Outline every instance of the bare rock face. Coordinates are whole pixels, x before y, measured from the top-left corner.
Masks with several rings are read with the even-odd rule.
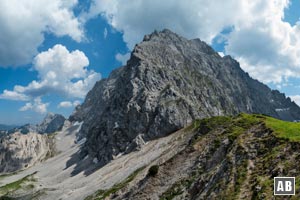
[[[160,32],[155,32],[150,35],[146,35],[141,43],[135,46],[130,58],[126,65],[113,71],[107,79],[100,80],[88,94],[83,104],[77,107],[74,113],[70,118],[71,121],[83,121],[80,136],[88,138],[82,152],[96,158],[100,163],[105,164],[119,154],[131,152],[147,141],[167,135],[187,125],[195,119],[221,115],[234,115],[241,112],[252,113],[261,113],[286,120],[300,120],[300,108],[293,102],[277,91],[273,91],[265,85],[253,79],[241,69],[239,63],[229,56],[221,57],[209,46],[199,39],[188,40],[168,30],[164,30]]]
[[[19,132],[12,134],[5,137],[1,138],[0,143],[0,173],[5,173],[12,172],[26,168],[31,166],[40,161],[45,159],[50,156],[53,152],[53,143],[51,139],[47,135],[43,135],[34,133],[23,134]]]
[[[61,114],[48,113],[44,119],[41,124],[38,125],[38,132],[42,134],[45,133],[53,133],[60,130],[63,126],[65,121],[66,120],[64,116],[60,115]]]
[[[47,134],[49,134],[61,130],[65,122],[65,118],[61,115],[58,114],[48,113],[40,125],[35,125],[27,124],[10,130],[10,131],[3,133],[0,139],[0,173],[5,173],[17,171],[31,166],[37,163],[50,157],[54,154],[55,150],[55,146],[53,136]]]

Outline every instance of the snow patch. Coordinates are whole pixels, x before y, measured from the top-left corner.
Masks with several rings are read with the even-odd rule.
[[[86,138],[82,138],[81,140],[77,141],[77,144],[80,145],[84,144],[87,140]]]
[[[115,124],[113,128],[115,129],[120,127],[118,123],[119,122],[115,122]]]
[[[277,112],[289,111],[291,109],[289,108],[278,108],[274,110]]]
[[[99,162],[97,158],[96,157],[93,159],[93,163],[96,164]]]

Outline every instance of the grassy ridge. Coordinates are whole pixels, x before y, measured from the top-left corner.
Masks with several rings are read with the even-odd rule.
[[[273,130],[276,136],[282,138],[289,139],[290,141],[294,141],[299,142],[300,140],[300,123],[298,122],[288,122],[284,121],[269,117],[265,117],[265,119],[264,120],[267,127]]]
[[[214,128],[222,126],[230,129],[228,130],[233,137],[237,136],[246,129],[256,124],[260,123],[264,123],[267,128],[271,129],[276,137],[281,138],[288,139],[289,141],[300,142],[300,122],[292,122],[284,121],[267,116],[258,114],[248,114],[242,113],[235,117],[221,116],[204,119],[196,123],[201,126],[205,125],[210,129],[214,129]]]

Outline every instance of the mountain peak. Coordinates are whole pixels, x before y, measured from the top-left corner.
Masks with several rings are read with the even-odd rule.
[[[161,31],[155,31],[148,35],[145,35],[143,41],[139,44],[137,44],[133,52],[139,51],[142,47],[147,47],[151,51],[146,53],[150,54],[153,50],[154,48],[158,48],[161,46],[169,46],[175,51],[179,51],[182,53],[186,53],[181,51],[197,52],[197,53],[201,52],[207,54],[214,55],[212,54],[217,55],[217,54],[209,45],[202,41],[198,38],[189,40],[183,37],[168,29],[164,29]],[[191,54],[187,52],[186,54]],[[145,49],[142,50],[145,51]]]
[[[38,132],[41,133],[52,133],[56,131],[61,129],[65,121],[65,117],[59,114],[58,114],[51,113],[49,112],[44,119],[41,124],[38,125]]]
[[[69,119],[83,121],[80,136],[88,138],[82,153],[88,153],[102,164],[109,162],[115,156],[133,151],[146,142],[153,139],[165,136],[181,128],[186,126],[194,120],[212,116],[227,115],[235,115],[241,112],[250,113],[260,113],[291,121],[300,119],[300,108],[294,104],[282,94],[275,93],[265,85],[253,79],[239,67],[239,63],[229,56],[221,57],[209,46],[199,39],[188,40],[167,29],[159,32],[155,30],[151,35],[146,35],[143,41],[135,46],[130,59],[126,65],[112,72],[109,78],[99,81],[92,90],[88,93],[85,101],[82,105]]]

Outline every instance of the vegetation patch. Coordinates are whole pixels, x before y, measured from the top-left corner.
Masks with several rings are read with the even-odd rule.
[[[160,200],[171,200],[177,196],[183,193],[183,184],[182,182],[184,181],[180,181],[178,182],[177,182],[171,186],[168,190],[164,192],[160,198]]]
[[[2,198],[10,198],[7,195],[16,191],[20,189],[28,182],[35,182],[36,180],[33,176],[36,172],[34,173],[29,175],[21,179],[14,182],[8,184],[1,187],[0,188],[0,196],[2,196]],[[31,183],[30,185],[32,185]]]
[[[108,197],[112,194],[117,192],[118,191],[123,188],[135,178],[138,174],[140,172],[144,169],[145,169],[145,167],[141,167],[135,171],[124,180],[123,181],[119,183],[114,185],[112,188],[105,190],[101,190],[101,189],[96,192],[96,193],[89,196],[84,199],[86,200],[103,200],[107,197]]]
[[[247,162],[245,159],[237,169],[237,173],[235,185],[235,196],[236,196],[240,193],[241,187],[246,178],[247,174]]]
[[[158,165],[154,165],[150,167],[148,171],[148,175],[153,177],[157,175],[159,168],[159,166]]]
[[[271,117],[267,117],[267,115],[264,120],[265,123],[268,128],[272,129],[277,137],[287,139],[291,141],[299,142],[300,140],[300,123],[298,122],[290,122],[279,120]]]
[[[200,126],[200,124],[201,120],[195,120],[193,123],[185,128],[184,129],[185,132],[191,132],[189,131],[197,130]]]

